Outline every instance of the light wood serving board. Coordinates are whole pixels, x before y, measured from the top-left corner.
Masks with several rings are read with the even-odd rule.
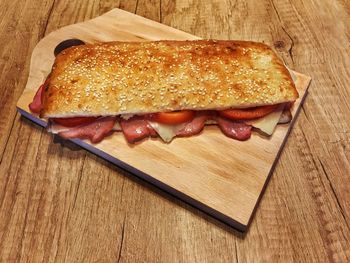
[[[225,137],[216,126],[206,127],[200,135],[187,138],[176,138],[169,144],[165,144],[159,139],[150,139],[136,145],[128,145],[121,133],[116,133],[97,144],[91,144],[85,140],[73,139],[75,143],[142,178],[232,226],[242,231],[246,230],[262,193],[297,115],[302,102],[305,97],[310,78],[296,72],[297,79],[296,83],[300,96],[293,108],[293,120],[290,124],[278,126],[273,135],[269,138],[253,133],[250,140],[242,142]],[[54,49],[61,41],[73,38],[78,38],[88,43],[117,40],[122,41],[140,41],[170,39],[179,40],[199,38],[189,34],[130,13],[118,9],[114,9],[106,14],[88,21],[64,27],[48,35],[38,43],[33,52],[30,67],[29,78],[25,89],[17,105],[18,110],[21,114],[42,126],[46,126],[45,121],[40,119],[29,111],[28,105],[31,101],[36,91],[50,71],[54,60]]]

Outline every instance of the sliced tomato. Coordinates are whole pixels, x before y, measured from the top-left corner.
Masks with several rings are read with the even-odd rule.
[[[51,118],[51,120],[58,124],[59,124],[66,127],[75,127],[84,124],[86,124],[94,122],[98,117],[73,117],[71,118]]]
[[[193,111],[187,110],[183,110],[183,111],[163,112],[151,114],[150,113],[149,118],[150,120],[165,124],[178,124],[190,121],[194,118],[195,113]]]
[[[259,118],[264,116],[274,111],[278,106],[278,104],[276,105],[272,105],[256,107],[244,109],[231,109],[220,111],[219,110],[219,115],[220,115],[227,118],[235,120],[243,120]]]

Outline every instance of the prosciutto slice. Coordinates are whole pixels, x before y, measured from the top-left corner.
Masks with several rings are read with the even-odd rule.
[[[183,137],[188,137],[200,133],[204,127],[206,120],[210,117],[207,115],[200,115],[195,117],[194,118],[194,119],[186,124],[185,125],[183,128],[176,132],[176,136]]]
[[[110,117],[103,117],[98,119],[92,123],[87,124],[72,128],[66,131],[61,132],[57,133],[62,137],[66,139],[71,139],[75,138],[84,139],[89,139],[93,143],[97,143],[101,141],[107,136],[111,134],[116,121],[117,117],[113,117],[109,116]]]
[[[41,85],[37,91],[34,97],[32,102],[29,105],[29,109],[33,112],[39,114],[41,110],[43,105],[42,104],[42,97],[44,89],[44,85]]]
[[[246,124],[242,122],[235,122],[224,118],[218,117],[217,120],[218,125],[223,133],[227,136],[234,139],[241,140],[241,141],[249,139],[251,136],[251,129],[252,129],[251,125]]]
[[[124,135],[126,139],[129,143],[134,143],[143,139],[147,137],[152,137],[157,136],[156,132],[151,126],[148,122],[148,121],[140,117],[135,117],[128,120],[121,120],[120,124]]]
[[[246,124],[242,122],[233,121],[225,118],[219,117],[213,112],[204,112],[197,115],[192,121],[188,123],[180,130],[175,134],[178,136],[186,137],[190,136],[195,135],[201,132],[205,125],[207,120],[211,120],[217,123],[223,133],[227,136],[234,139],[241,140],[246,140],[250,138],[251,134],[251,125]]]

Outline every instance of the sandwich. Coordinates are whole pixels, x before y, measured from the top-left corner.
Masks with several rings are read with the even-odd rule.
[[[121,131],[129,143],[134,143],[149,137],[159,137],[168,143],[175,137],[189,137],[200,133],[206,125],[217,125],[224,135],[237,140],[246,140],[250,138],[253,130],[270,136],[277,124],[289,122],[291,118],[289,110],[298,95],[291,73],[270,47],[262,43],[243,41],[194,40],[190,41],[113,42],[81,45],[68,48],[57,55],[51,71],[45,82],[39,89],[29,107],[31,111],[48,121],[48,130],[67,139],[77,138],[88,139],[93,143],[99,142],[107,136],[118,136]]]

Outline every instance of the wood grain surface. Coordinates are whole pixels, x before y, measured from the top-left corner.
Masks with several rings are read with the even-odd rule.
[[[278,125],[272,137],[260,136],[255,131],[250,139],[244,142],[228,138],[215,126],[206,127],[200,136],[194,136],[184,139],[176,139],[168,144],[164,144],[158,139],[152,140],[148,139],[139,144],[130,146],[120,133],[116,133],[97,144],[92,144],[87,140],[74,140],[75,143],[87,149],[101,157],[152,183],[241,231],[246,231],[254,210],[257,205],[274,165],[277,161],[284,144],[301,108],[302,103],[305,99],[310,81],[310,77],[294,72],[295,82],[299,97],[294,104],[292,110],[293,119],[288,125]],[[24,116],[45,127],[45,120],[40,120],[37,115],[32,113],[28,106],[32,101],[39,86],[44,83],[54,62],[54,55],[53,51],[58,44],[68,39],[80,39],[87,43],[118,40],[123,41],[167,40],[172,39],[183,40],[198,39],[198,37],[123,10],[115,8],[97,18],[63,27],[51,33],[40,41],[33,51],[31,58],[29,76],[25,89],[17,104],[19,110]]]
[[[350,258],[350,157],[350,45],[350,4],[344,0],[304,1],[268,0],[256,1],[142,0],[106,1],[2,0],[0,4],[0,101],[2,106],[0,116],[0,262],[9,262],[243,262],[348,262]],[[312,76],[313,80],[306,102],[287,143],[248,232],[244,235],[202,213],[91,154],[51,136],[44,130],[16,114],[16,103],[25,86],[28,75],[30,57],[33,49],[42,37],[63,26],[95,17],[115,7],[118,7],[204,38],[237,39],[263,41],[273,46],[291,68]]]

